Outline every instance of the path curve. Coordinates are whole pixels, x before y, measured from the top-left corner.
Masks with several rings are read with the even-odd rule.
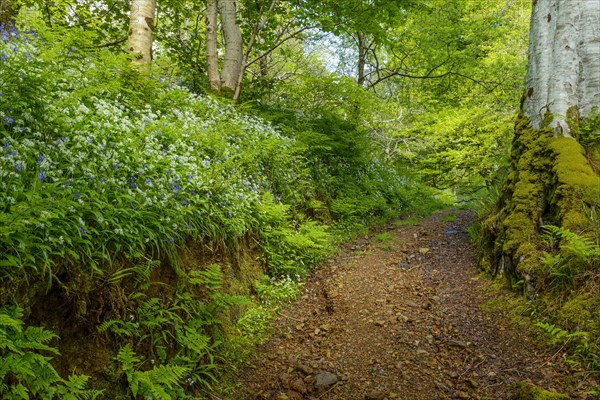
[[[466,229],[475,216],[470,212],[447,212],[433,215],[412,226],[386,225],[389,241],[376,241],[387,237],[371,235],[345,246],[339,255],[311,275],[298,301],[282,313],[274,338],[260,349],[252,369],[245,370],[240,379],[244,386],[235,398],[241,399],[312,400],[455,399],[508,399],[514,383],[525,380],[547,388],[565,389],[561,385],[567,372],[558,354],[535,344],[523,329],[513,325],[499,308],[484,307],[496,296],[488,279],[476,275],[475,258]],[[582,389],[571,391],[571,398],[584,398]]]

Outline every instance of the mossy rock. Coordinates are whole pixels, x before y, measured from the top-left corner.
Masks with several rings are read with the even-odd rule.
[[[527,382],[520,382],[515,385],[515,389],[514,393],[511,398],[511,400],[570,400],[570,397],[568,395],[562,394],[552,391],[546,390],[534,385]]]

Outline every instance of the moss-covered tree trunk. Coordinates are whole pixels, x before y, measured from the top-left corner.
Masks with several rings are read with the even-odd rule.
[[[520,114],[516,122],[511,158],[511,169],[494,213],[486,220],[485,231],[489,239],[484,261],[493,274],[504,273],[512,279],[525,281],[527,289],[534,290],[540,270],[542,249],[540,238],[542,225],[556,225],[595,240],[598,238],[598,223],[596,214],[600,197],[600,179],[599,174],[597,110],[600,103],[600,31],[597,24],[600,19],[600,1],[534,0],[531,27],[526,88]]]

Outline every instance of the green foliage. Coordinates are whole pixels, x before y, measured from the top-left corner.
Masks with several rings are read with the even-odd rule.
[[[89,377],[73,375],[67,380],[62,379],[50,363],[51,357],[43,355],[43,353],[59,355],[58,350],[47,343],[56,338],[57,335],[43,328],[30,326],[24,329],[22,320],[23,310],[17,306],[5,306],[0,309],[0,394],[3,399],[27,399],[31,397],[47,399],[85,400],[92,400],[101,395],[101,391],[85,389]]]
[[[596,372],[600,371],[600,348],[597,342],[597,335],[590,332],[582,331],[569,332],[553,324],[539,321],[535,325],[544,331],[549,339],[552,345],[565,347],[570,351],[566,361],[572,364],[579,365],[584,364],[588,370]]]
[[[123,371],[126,375],[132,395],[136,398],[138,395],[145,396],[159,400],[171,400],[178,397],[173,390],[181,386],[181,382],[187,371],[186,367],[171,365],[167,366],[163,365],[156,366],[147,371],[140,371],[138,368],[141,362],[140,358],[133,352],[129,346],[125,346],[119,350],[116,360],[120,362]]]
[[[565,228],[549,225],[542,226],[544,233],[544,238],[550,250],[545,254],[543,261],[547,273],[553,281],[554,285],[558,288],[572,288],[577,287],[590,276],[597,274],[600,270],[600,247],[589,238],[578,235]]]
[[[389,242],[393,240],[393,239],[392,235],[388,232],[382,232],[384,233],[377,234],[373,239],[373,241],[381,243]]]
[[[121,348],[117,357],[127,378],[132,393],[148,394],[164,396],[168,393],[184,393],[186,387],[210,388],[216,381],[216,361],[221,343],[217,339],[216,333],[222,327],[224,312],[232,307],[246,303],[246,298],[227,295],[221,292],[223,276],[219,265],[214,264],[201,271],[191,271],[186,285],[176,292],[172,301],[157,297],[149,298],[141,292],[134,292],[130,297],[131,304],[135,305],[129,312],[128,320],[107,320],[98,327],[99,333],[109,332],[119,339],[133,343],[133,348],[126,346]],[[153,369],[141,372],[137,370],[141,360],[135,356],[134,349],[145,354],[150,354]],[[192,294],[197,288],[208,301],[202,301]]]

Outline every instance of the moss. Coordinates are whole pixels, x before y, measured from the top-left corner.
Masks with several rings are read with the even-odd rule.
[[[600,197],[600,178],[593,170],[587,160],[583,147],[574,138],[558,137],[551,140],[550,147],[554,153],[554,161],[553,170],[556,181],[556,186],[554,196],[558,213],[562,226],[576,232],[584,232],[590,229],[590,223],[586,209],[593,206],[597,208]]]
[[[513,400],[568,400],[571,398],[567,395],[562,394],[552,391],[546,390],[531,384],[527,382],[520,382],[515,385],[515,390],[513,396],[510,398]]]
[[[578,106],[571,106],[566,113],[566,121],[569,127],[570,132],[573,137],[579,138],[580,124],[580,114]]]
[[[600,332],[600,297],[587,293],[582,293],[566,301],[558,311],[557,322],[565,329],[571,331],[596,332]]]

